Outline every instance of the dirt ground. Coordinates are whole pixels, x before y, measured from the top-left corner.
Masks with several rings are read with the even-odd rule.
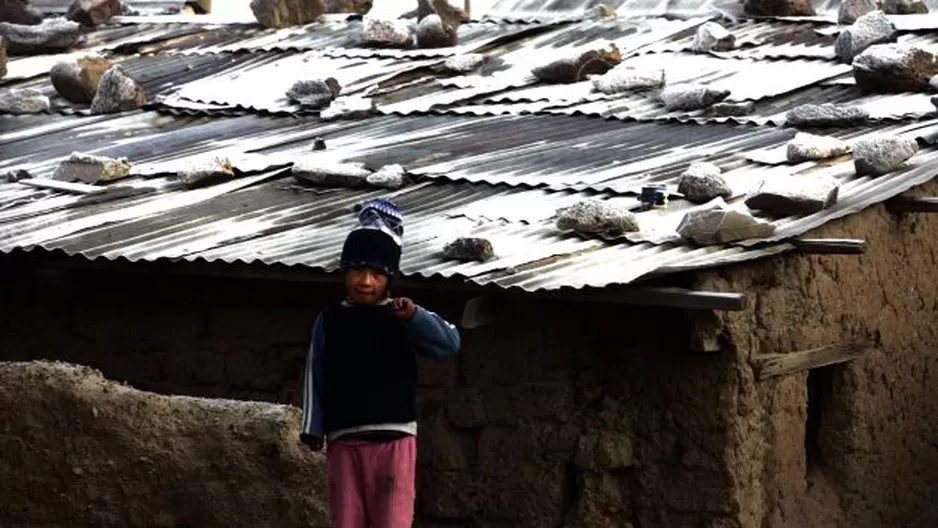
[[[232,527],[327,526],[323,456],[312,453],[297,442],[299,415],[297,408],[263,403],[159,395],[143,392],[105,379],[97,370],[58,362],[0,363],[0,526],[77,526]]]

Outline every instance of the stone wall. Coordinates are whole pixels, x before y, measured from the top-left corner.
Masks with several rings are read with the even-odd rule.
[[[464,349],[456,361],[420,363],[419,526],[719,526],[736,515],[727,448],[733,412],[725,403],[735,395],[733,369],[728,357],[687,353],[686,316],[676,311],[515,299],[501,302],[496,322],[463,334]],[[0,332],[4,337],[2,360],[59,359],[100,369],[106,376],[155,392],[300,403],[300,377],[315,313],[342,293],[335,286],[150,274],[36,271],[32,261],[11,268],[8,257],[2,278],[5,295],[0,305]],[[466,296],[425,291],[402,291],[457,322]]]

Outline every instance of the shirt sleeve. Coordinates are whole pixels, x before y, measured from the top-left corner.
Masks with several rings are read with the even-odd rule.
[[[415,311],[414,316],[407,324],[410,345],[418,355],[438,359],[445,359],[453,357],[458,353],[461,342],[460,336],[456,327],[435,313],[418,306]]]
[[[324,432],[323,400],[322,395],[323,390],[322,379],[322,354],[324,343],[324,333],[322,316],[320,314],[315,321],[311,345],[306,363],[304,378],[304,388],[303,411],[301,429],[301,434],[313,436],[319,438],[323,438]]]

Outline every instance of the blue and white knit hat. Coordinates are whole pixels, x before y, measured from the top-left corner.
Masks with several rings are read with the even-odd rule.
[[[350,268],[367,267],[381,270],[391,278],[396,277],[399,272],[403,232],[403,217],[395,204],[385,199],[373,199],[364,204],[358,216],[358,224],[349,234],[344,244],[340,261],[342,272]]]

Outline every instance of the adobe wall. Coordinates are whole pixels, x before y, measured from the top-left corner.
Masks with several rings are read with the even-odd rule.
[[[418,526],[725,527],[739,514],[732,491],[737,479],[729,469],[735,408],[727,406],[738,393],[730,356],[688,354],[684,315],[674,311],[520,300],[500,303],[504,308],[496,323],[463,333],[464,350],[456,362],[421,363]],[[300,377],[314,316],[323,305],[340,297],[335,287],[263,281],[139,274],[79,272],[33,276],[31,264],[10,269],[8,263],[1,274],[0,328],[3,360],[59,359],[100,369],[106,376],[152,392],[299,403]],[[465,296],[415,291],[406,293],[458,322]],[[203,510],[199,526],[219,526]],[[86,477],[81,485],[97,485]]]
[[[739,503],[742,526],[783,527],[938,527],[938,323],[938,215],[918,214],[894,215],[881,205],[810,233],[817,238],[859,238],[868,241],[869,252],[860,256],[786,256],[705,275],[700,287],[747,292],[752,306],[748,312],[722,315],[727,335],[736,347],[726,352],[735,358],[736,393],[729,400],[739,418],[733,426],[733,470],[739,481]],[[854,362],[817,371],[811,383],[824,391],[810,405],[820,424],[805,448],[805,424],[808,416],[807,373],[756,381],[748,362],[753,354],[789,352],[842,343],[865,335],[876,349]],[[935,182],[917,190],[918,195],[935,196],[938,188]]]

